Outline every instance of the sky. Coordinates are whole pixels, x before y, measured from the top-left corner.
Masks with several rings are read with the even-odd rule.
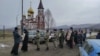
[[[57,26],[64,25],[83,24],[93,24],[100,23],[100,0],[42,0],[45,11],[48,9],[50,10],[52,14]],[[0,26],[6,25],[4,26],[8,27],[12,27],[16,26],[16,19],[18,19],[18,24],[20,24],[21,16],[21,0],[0,0]],[[32,7],[35,13],[35,15],[37,15],[37,11],[39,10],[37,10],[39,3],[40,0],[24,0],[24,14],[27,15],[27,11],[30,6],[30,1],[32,1]]]

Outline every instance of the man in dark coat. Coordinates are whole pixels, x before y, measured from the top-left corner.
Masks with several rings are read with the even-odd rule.
[[[25,28],[24,30],[25,36],[23,42],[21,50],[24,52],[28,51],[28,32]]]
[[[11,54],[16,55],[17,56],[18,54],[18,50],[19,44],[21,40],[21,37],[18,32],[18,28],[16,26],[13,32],[14,40],[14,45],[12,49]]]
[[[77,31],[74,31],[74,40],[75,44],[78,44],[78,35]]]
[[[96,39],[100,39],[100,31],[99,31],[96,37]]]
[[[85,42],[86,38],[86,34],[87,34],[86,30],[83,30],[83,35],[82,33],[83,37],[83,42]]]
[[[59,35],[59,47],[62,48],[63,48],[64,40],[64,32],[61,28],[60,30]]]
[[[79,46],[82,46],[83,40],[83,38],[82,34],[83,34],[81,30],[79,30],[78,33],[78,42]]]

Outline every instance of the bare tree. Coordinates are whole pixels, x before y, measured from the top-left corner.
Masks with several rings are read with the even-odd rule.
[[[46,28],[51,29],[49,28],[54,28],[56,25],[54,18],[53,18],[50,10],[48,8],[45,12],[45,22]]]

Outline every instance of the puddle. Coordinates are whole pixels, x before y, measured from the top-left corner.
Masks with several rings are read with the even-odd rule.
[[[11,47],[8,45],[0,43],[0,48],[2,48]]]

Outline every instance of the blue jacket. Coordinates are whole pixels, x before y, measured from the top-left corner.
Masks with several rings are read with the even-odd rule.
[[[14,39],[14,43],[20,43],[21,39],[20,35],[17,33],[19,32],[14,30],[13,33]]]

